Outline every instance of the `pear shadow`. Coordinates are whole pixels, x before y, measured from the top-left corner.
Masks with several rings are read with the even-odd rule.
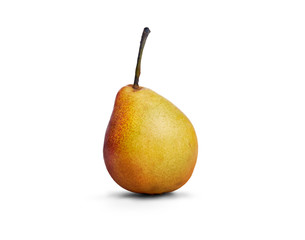
[[[107,196],[110,198],[115,199],[127,199],[143,201],[149,201],[165,199],[170,199],[187,198],[191,196],[187,193],[183,192],[171,192],[160,194],[153,194],[155,195],[138,193],[128,192],[117,192],[115,193],[111,193]]]

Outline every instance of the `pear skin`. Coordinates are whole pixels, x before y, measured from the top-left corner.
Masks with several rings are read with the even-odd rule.
[[[187,117],[174,105],[169,101],[148,88],[140,87],[135,88],[135,85],[129,85],[122,88],[117,94],[114,107],[111,118],[106,131],[103,154],[106,166],[109,173],[116,183],[125,189],[136,193],[157,194],[174,191],[186,183],[192,175],[197,160],[198,148],[197,137],[193,126]]]

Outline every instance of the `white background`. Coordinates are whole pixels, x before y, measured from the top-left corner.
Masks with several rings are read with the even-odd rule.
[[[0,239],[186,239],[305,239],[305,93],[305,1],[153,1],[149,3],[143,1],[4,1],[0,2]],[[173,102],[190,118],[197,132],[199,144],[199,153],[197,165],[190,181],[175,193],[155,197],[145,197],[130,193],[119,187],[110,177],[104,165],[102,151],[104,134],[111,114],[116,93],[122,86],[132,83],[141,33],[146,26],[152,29],[144,50],[140,85],[150,88]]]

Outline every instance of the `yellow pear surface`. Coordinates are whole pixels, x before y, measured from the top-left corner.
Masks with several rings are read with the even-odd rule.
[[[122,88],[117,94],[113,111],[105,136],[104,147],[104,158],[107,169],[114,181],[122,187],[133,192],[151,194],[157,194],[174,191],[186,183],[191,176],[196,163],[198,148],[196,133],[189,119],[174,105],[169,101],[151,90],[143,87],[134,88],[133,84]]]

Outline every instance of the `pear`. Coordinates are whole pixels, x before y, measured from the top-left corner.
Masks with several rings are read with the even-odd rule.
[[[150,194],[159,194],[173,191],[179,188],[187,182],[192,174],[196,163],[198,151],[198,146],[196,134],[193,126],[188,118],[174,105],[166,99],[148,88],[138,86],[140,72],[142,55],[145,43],[150,31],[148,28],[144,28],[141,40],[134,83],[121,88],[117,94],[113,111],[106,131],[104,143],[104,158],[107,169],[109,173],[116,183],[125,189],[132,192]]]

